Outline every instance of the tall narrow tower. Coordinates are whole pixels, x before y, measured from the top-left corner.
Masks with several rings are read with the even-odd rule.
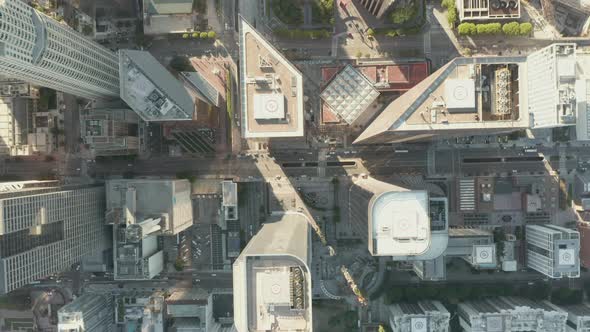
[[[92,99],[119,97],[119,88],[118,59],[116,54],[93,41],[87,39],[79,33],[43,14],[38,12],[21,0],[0,0],[0,72],[4,75],[22,79],[38,85],[51,88],[75,95]]]

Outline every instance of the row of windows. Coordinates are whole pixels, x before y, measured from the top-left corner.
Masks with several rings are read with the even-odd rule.
[[[81,212],[64,219],[64,227],[71,230],[63,234],[64,240],[30,250],[6,259],[7,267],[6,275],[8,286],[8,291],[21,287],[34,280],[62,270],[75,262],[79,262],[82,257],[98,250],[104,242],[104,188],[92,188],[65,192],[70,194],[70,200],[85,202],[81,204],[71,204],[73,209],[77,209]]]
[[[68,77],[64,77],[64,73],[57,73],[45,68],[35,66],[16,60],[5,59],[3,62],[0,62],[0,71],[9,76],[18,77],[31,83],[42,86],[49,86],[59,91],[65,92],[89,99],[99,98],[108,95],[118,96],[119,92],[118,89],[106,89],[101,86],[93,86],[87,82],[77,82]],[[59,76],[55,74],[61,74]]]

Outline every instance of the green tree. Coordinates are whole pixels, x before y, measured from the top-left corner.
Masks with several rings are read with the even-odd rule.
[[[367,31],[367,35],[373,37],[375,35],[375,31],[373,29],[369,28]]]
[[[303,17],[302,8],[297,1],[291,0],[272,0],[271,5],[272,10],[273,14],[283,22],[290,25],[299,25],[303,23]]]
[[[363,54],[362,51],[358,50],[360,51],[357,51],[356,56],[357,59],[361,58]]]
[[[184,265],[185,265],[183,260],[179,257],[175,260],[174,267],[176,270],[177,271],[182,271],[184,269]]]
[[[491,35],[498,34],[502,32],[502,27],[500,23],[490,23],[486,24],[478,24],[477,27],[477,33],[481,35]]]
[[[475,24],[473,23],[464,22],[464,23],[459,24],[458,29],[458,33],[463,36],[469,35],[473,35],[477,33],[477,28]]]
[[[93,33],[93,29],[91,25],[84,25],[82,28],[82,33],[85,35],[91,35]]]
[[[533,26],[532,25],[532,24],[528,22],[523,22],[525,23],[521,23],[519,27],[519,31],[520,35],[525,36],[527,36],[531,34]]]
[[[181,56],[175,56],[170,62],[170,67],[175,70],[179,72],[182,71],[195,71],[195,70],[190,61],[187,57]]]
[[[441,2],[441,6],[446,9],[448,9],[455,6],[455,1],[453,0],[442,0]]]
[[[207,32],[201,32],[199,36],[201,39],[204,39],[208,37],[208,36]]]
[[[390,16],[390,20],[395,24],[403,24],[409,21],[415,17],[417,13],[417,7],[414,5],[410,6],[407,6],[395,9],[391,14]]]
[[[447,21],[449,25],[449,26],[454,27],[458,20],[458,16],[456,8],[455,9],[454,5],[448,9],[447,14]]]
[[[216,37],[216,32],[214,31],[209,31],[208,34],[208,38],[213,39],[217,38]]]
[[[198,39],[200,35],[200,33],[198,32],[193,32],[191,36],[192,36],[192,38]]]
[[[184,33],[182,36],[183,39],[188,39],[189,38],[189,34],[188,33]]]
[[[502,26],[502,30],[505,35],[512,36],[516,36],[520,34],[520,26],[518,22],[511,22],[507,23]]]

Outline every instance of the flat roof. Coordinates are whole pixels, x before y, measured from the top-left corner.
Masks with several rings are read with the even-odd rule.
[[[391,191],[380,194],[372,199],[369,211],[373,249],[372,254],[378,256],[413,256],[422,254],[429,248],[431,238],[430,229],[428,192],[420,190],[414,191]]]
[[[126,205],[131,203],[126,201],[128,197],[135,197],[134,207],[136,214],[136,222],[141,222],[146,218],[157,216],[163,214],[167,215],[168,230],[164,227],[164,229],[175,234],[191,226],[193,221],[190,183],[186,180],[174,179],[175,180],[153,179],[123,179],[119,180],[110,180],[106,182],[106,189],[107,211],[112,211],[119,208],[125,209]],[[128,195],[128,190],[134,190],[133,195]]]
[[[271,216],[242,252],[234,264],[233,269],[234,291],[234,320],[238,331],[312,331],[311,290],[311,277],[308,265],[310,245],[310,229],[307,218],[302,214],[295,211]]]
[[[232,181],[222,181],[222,204],[225,206],[237,206],[237,183],[236,183]]]
[[[361,134],[353,143],[363,143],[385,132],[430,136],[459,130],[514,129],[529,127],[527,104],[527,98],[520,98],[526,91],[526,56],[517,57],[488,57],[456,58],[451,61],[389,104]],[[500,97],[509,101],[508,107],[499,108],[497,101]],[[501,83],[497,74],[503,71]],[[457,92],[458,87],[464,88]],[[504,95],[497,94],[506,91]],[[460,107],[457,113],[455,107]]]
[[[240,84],[242,108],[241,110],[242,134],[244,138],[299,137],[303,136],[304,126],[303,87],[303,80],[300,71],[292,64],[277,50],[254,28],[240,15],[240,66],[241,80]],[[279,93],[284,96],[284,118],[261,118],[256,116],[262,113],[257,109],[262,106],[256,102],[257,95]]]
[[[178,80],[159,62],[148,51],[119,50],[119,62],[121,98],[145,121],[192,120],[195,109],[195,104],[193,99],[186,90],[183,84]]]

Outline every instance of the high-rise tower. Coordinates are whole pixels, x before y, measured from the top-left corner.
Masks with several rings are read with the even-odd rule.
[[[86,38],[72,29],[35,10],[24,2],[20,0],[0,0],[0,72],[4,75],[22,79],[38,85],[51,88],[75,95],[91,99],[119,97],[119,68],[117,55],[104,47]]]
[[[79,262],[86,256],[106,249],[108,245],[107,228],[104,222],[105,200],[105,186],[54,186],[49,182],[26,182],[4,183],[0,190],[0,295],[24,286],[37,279],[66,270],[73,264]]]

